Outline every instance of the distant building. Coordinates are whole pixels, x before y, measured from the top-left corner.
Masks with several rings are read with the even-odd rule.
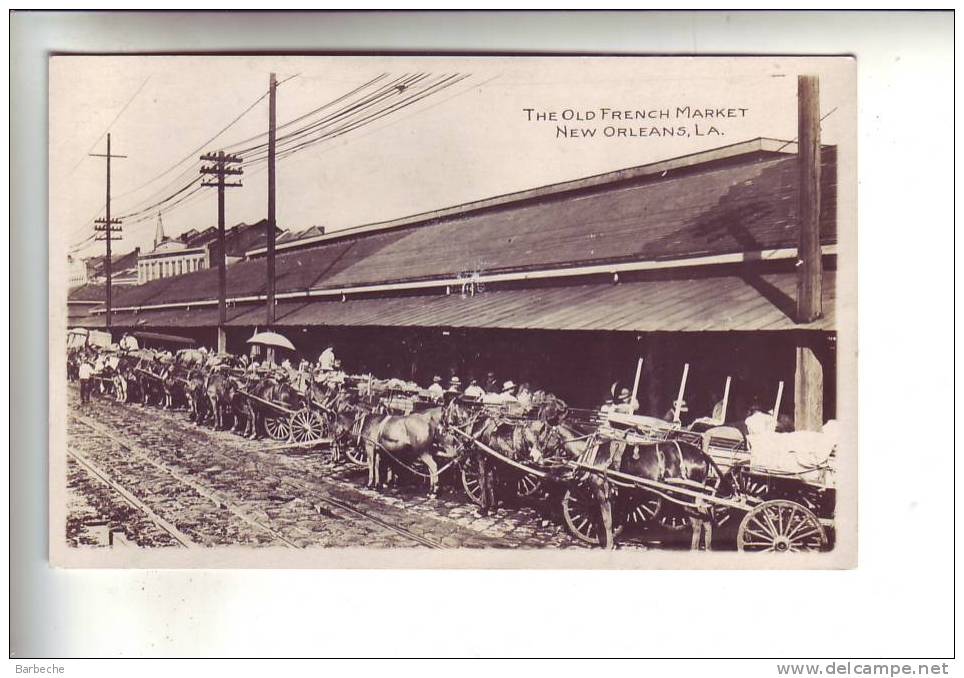
[[[209,268],[216,265],[219,255],[218,232],[216,226],[200,231],[192,228],[173,240],[165,235],[159,218],[154,250],[139,257],[137,264],[137,282],[142,283],[157,279],[181,275]],[[254,224],[240,223],[225,231],[225,250],[226,260],[229,265],[243,258],[245,250],[265,245],[267,220],[262,220]],[[283,232],[277,228],[275,234]]]
[[[75,256],[68,254],[68,274],[69,286],[72,288],[85,285],[88,281],[88,273],[86,261]]]
[[[111,269],[112,285],[133,285],[139,282],[137,273],[140,248],[135,248],[132,252],[113,256]],[[106,284],[106,277],[105,256],[97,256],[84,260],[86,280],[75,283],[71,280],[71,285],[96,284]],[[79,272],[77,276],[79,281],[81,276]]]

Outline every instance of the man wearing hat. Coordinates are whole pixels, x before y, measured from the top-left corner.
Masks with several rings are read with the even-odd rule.
[[[449,393],[458,395],[462,393],[461,382],[458,376],[452,376],[450,380],[448,391]]]
[[[485,394],[485,390],[478,384],[478,379],[472,378],[469,386],[465,389],[464,396],[468,398],[472,398],[477,400],[482,398]]]
[[[614,403],[612,411],[629,414],[634,414],[639,408],[639,402],[632,395],[629,389],[624,387],[620,391],[615,403]]]
[[[688,407],[685,400],[680,401],[674,400],[671,408],[667,412],[663,419],[669,422],[679,423],[680,420],[676,413],[677,407],[678,407],[680,416],[681,415],[688,412]]]
[[[519,403],[516,393],[517,386],[513,381],[509,380],[503,383],[502,391],[500,397],[501,402],[506,403]]]
[[[427,391],[430,397],[435,400],[440,400],[444,393],[444,389],[441,384],[442,380],[441,376],[437,375],[433,377],[433,383],[428,387]]]

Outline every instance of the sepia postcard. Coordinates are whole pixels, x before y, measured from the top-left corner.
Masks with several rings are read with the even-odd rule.
[[[49,60],[50,398],[50,559],[61,567],[538,568],[850,568],[857,563],[856,254],[856,60],[848,57],[54,55]]]

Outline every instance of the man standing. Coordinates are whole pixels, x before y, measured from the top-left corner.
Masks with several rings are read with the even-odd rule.
[[[85,404],[89,402],[89,398],[90,380],[93,374],[93,367],[88,358],[83,357],[79,369],[80,393],[81,399],[81,403]]]
[[[335,369],[335,360],[336,360],[333,348],[333,344],[328,344],[328,345],[321,354],[319,358],[319,368],[323,371],[331,371]]]

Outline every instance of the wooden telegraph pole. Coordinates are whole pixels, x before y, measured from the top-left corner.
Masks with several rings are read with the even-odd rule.
[[[273,327],[275,320],[275,240],[276,218],[276,95],[277,85],[275,73],[271,73],[269,79],[269,119],[268,142],[268,208],[266,241],[267,272],[266,327],[269,331]],[[266,358],[269,363],[274,363],[274,348],[268,347],[266,351]]]
[[[798,76],[798,102],[799,224],[797,322],[802,324],[811,323],[822,316],[822,267],[820,233],[820,175],[821,165],[820,132],[819,81],[817,76]],[[795,396],[795,429],[821,431],[823,422],[823,368],[815,351],[814,332],[801,332],[796,349]]]
[[[218,333],[217,342],[218,352],[226,351],[226,263],[225,240],[225,187],[238,187],[242,185],[240,181],[228,183],[224,180],[226,176],[243,174],[243,169],[229,166],[242,162],[241,157],[220,152],[201,155],[199,159],[213,164],[200,167],[201,175],[212,175],[216,176],[216,181],[203,181],[202,186],[214,187],[218,188],[218,244],[219,252],[217,257],[219,290],[218,305]]]
[[[267,200],[268,204],[267,229],[267,297],[266,322],[270,330],[275,320],[275,239],[276,217],[276,94],[277,86],[275,73],[271,73],[269,84],[269,120],[268,143],[268,191]]]
[[[101,232],[105,235],[96,239],[106,241],[105,273],[106,277],[106,303],[105,326],[110,331],[112,320],[112,240],[121,240],[120,235],[112,238],[112,233],[122,233],[121,220],[111,218],[111,158],[127,158],[123,155],[111,154],[111,134],[107,133],[107,150],[106,154],[91,153],[90,156],[102,157],[106,158],[106,195],[105,218],[95,220],[95,230]]]

